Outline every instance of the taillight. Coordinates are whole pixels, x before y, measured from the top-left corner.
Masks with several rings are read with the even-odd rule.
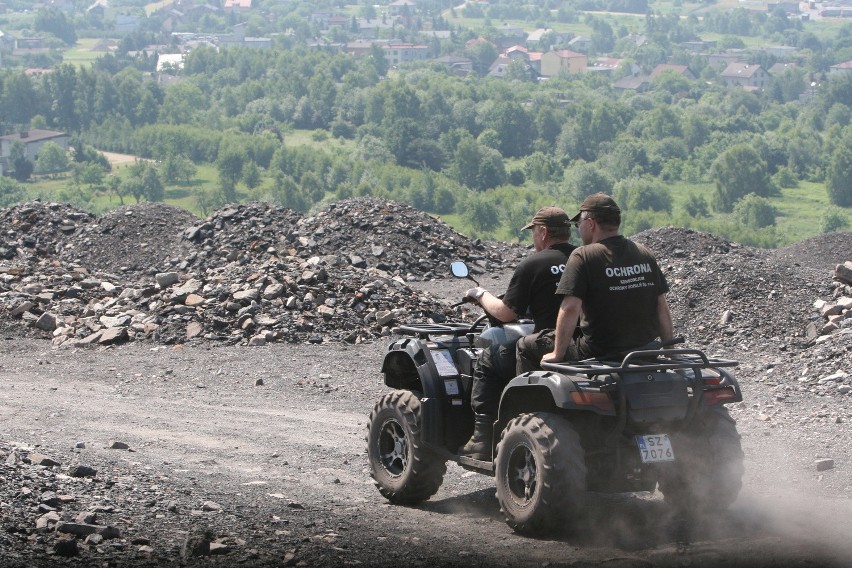
[[[614,411],[614,406],[608,394],[604,393],[588,392],[582,391],[580,392],[574,391],[570,393],[572,401],[577,405],[593,406],[604,411]]]
[[[709,405],[713,405],[725,401],[736,399],[736,391],[733,385],[726,385],[722,386],[722,377],[707,377],[703,379],[704,387],[704,391],[703,395],[705,403]]]

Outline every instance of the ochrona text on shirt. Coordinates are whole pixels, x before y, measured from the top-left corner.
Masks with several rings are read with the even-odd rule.
[[[643,263],[634,265],[610,267],[605,268],[605,273],[608,278],[618,279],[618,284],[613,283],[609,286],[609,290],[616,291],[653,286],[653,282],[647,282],[644,275],[653,273],[650,263]]]

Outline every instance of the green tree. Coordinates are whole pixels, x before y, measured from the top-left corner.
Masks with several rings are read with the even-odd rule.
[[[766,198],[750,193],[737,202],[733,210],[733,216],[739,223],[745,227],[753,229],[759,229],[775,225],[777,212],[776,208]]]
[[[259,186],[262,180],[261,172],[257,165],[253,160],[249,160],[247,164],[244,165],[242,173],[242,180],[248,189],[253,189]]]
[[[845,135],[832,154],[827,173],[827,188],[829,199],[833,204],[844,207],[852,207],[852,135]]]
[[[85,162],[75,164],[74,173],[74,181],[83,184],[87,184],[90,188],[102,185],[105,177],[105,172],[101,166],[97,164],[89,162]]]
[[[599,192],[609,194],[613,194],[614,183],[612,179],[595,165],[581,162],[572,166],[565,171],[564,178],[564,185],[567,194],[578,201],[582,201],[587,196]]]
[[[220,181],[223,185],[226,183],[231,186],[235,186],[242,176],[243,165],[249,160],[246,151],[241,147],[231,145],[220,151],[216,164],[217,169]]]
[[[120,192],[123,195],[132,195],[138,205],[140,202],[145,193],[143,184],[141,178],[132,175],[121,181]]]
[[[197,169],[194,163],[185,156],[179,154],[169,153],[165,158],[160,166],[159,171],[163,181],[169,184],[182,183],[187,184],[195,176]]]
[[[13,177],[18,181],[24,181],[30,178],[34,169],[34,164],[26,157],[26,147],[19,141],[14,141],[11,146],[10,150],[9,161],[12,165],[13,169]]]
[[[481,120],[483,127],[492,129],[497,133],[499,144],[498,149],[504,157],[519,157],[529,153],[531,143],[535,137],[533,120],[520,104],[508,101],[501,101],[484,108]]]
[[[463,217],[467,223],[469,223],[478,234],[483,234],[488,233],[495,229],[499,224],[500,220],[499,209],[497,205],[490,196],[482,195],[476,195],[468,198],[465,202],[465,209]]]
[[[686,202],[684,204],[684,211],[690,216],[694,218],[703,217],[707,217],[709,213],[708,205],[706,199],[702,196],[694,193],[690,193],[687,198]]]
[[[67,153],[63,148],[54,142],[48,141],[41,146],[36,160],[35,169],[38,173],[51,173],[60,172],[66,170],[69,165],[69,161]]]
[[[123,185],[120,178],[113,174],[110,174],[107,178],[107,187],[108,191],[118,197],[120,205],[124,206],[124,198],[127,193],[124,193],[127,188]]]
[[[766,163],[752,146],[748,144],[740,144],[731,147],[720,155],[713,163],[711,169],[711,176],[715,184],[715,191],[713,201],[713,206],[717,211],[726,212],[732,211],[735,203],[750,193],[754,193],[757,197],[767,197],[777,193],[777,189],[772,184]]]
[[[523,165],[523,169],[526,179],[539,184],[557,179],[561,174],[561,167],[557,160],[551,155],[540,152],[536,152],[526,157]]]
[[[280,171],[276,171],[273,179],[272,198],[278,203],[283,206],[298,212],[306,212],[308,208],[308,201],[296,182],[291,176],[284,174]]]
[[[631,211],[647,210],[651,211],[671,213],[672,209],[672,198],[668,189],[652,178],[627,178],[616,183],[613,190],[619,203],[623,204],[624,208]]]
[[[0,176],[0,207],[8,207],[25,200],[26,196],[26,192],[21,185],[10,178],[4,176]]]
[[[13,73],[5,76],[5,82],[0,82],[0,114],[5,122],[20,125],[28,125],[33,117],[36,109],[35,101],[37,101],[36,91],[29,76],[22,73]]]
[[[50,33],[63,41],[66,45],[73,45],[77,40],[77,36],[75,32],[73,23],[68,21],[64,12],[51,6],[50,8],[42,9],[37,13],[35,20],[35,30],[42,31]]]
[[[156,168],[149,164],[147,164],[143,172],[142,178],[142,182],[144,194],[148,201],[153,202],[162,202],[165,197],[165,191],[158,174]]]
[[[450,176],[461,184],[474,189],[478,188],[479,167],[482,159],[482,152],[478,143],[472,138],[468,136],[459,142],[456,147],[450,168]]]
[[[828,233],[846,230],[849,226],[849,220],[847,216],[838,210],[828,210],[822,218],[820,227],[822,233]]]

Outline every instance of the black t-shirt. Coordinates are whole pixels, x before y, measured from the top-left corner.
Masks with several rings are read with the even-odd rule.
[[[660,332],[657,308],[659,295],[668,292],[669,288],[656,260],[648,249],[620,235],[578,248],[571,254],[556,292],[559,295],[574,296],[583,300],[580,325],[583,335],[582,341],[593,356],[616,353],[639,347],[657,338]]]
[[[560,243],[533,254],[522,261],[515,270],[503,298],[503,303],[521,317],[526,316],[528,311],[535,323],[535,330],[554,328],[561,299],[555,292],[563,272],[567,258],[576,247],[567,243]]]

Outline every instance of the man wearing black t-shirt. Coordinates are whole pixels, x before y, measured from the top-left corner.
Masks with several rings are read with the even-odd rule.
[[[523,260],[516,268],[502,300],[480,287],[469,289],[466,296],[479,303],[490,315],[503,322],[510,322],[521,316],[532,317],[536,331],[554,327],[561,297],[554,295],[568,256],[575,247],[567,242],[570,237],[570,219],[565,211],[557,207],[545,207],[538,211],[531,222],[522,229],[532,229],[535,253]],[[481,460],[491,460],[492,431],[501,392],[507,383],[515,376],[516,360],[516,341],[500,341],[483,350],[476,364],[470,404],[475,412],[475,428],[473,436],[460,451],[462,455]]]
[[[566,360],[576,360],[618,353],[645,345],[658,337],[663,340],[671,339],[673,331],[671,315],[665,295],[669,288],[654,256],[647,248],[631,241],[618,233],[620,222],[620,210],[611,197],[600,193],[586,198],[572,222],[576,223],[584,246],[577,248],[570,257],[555,293],[562,298],[557,320],[552,350],[541,358],[541,362],[556,362]],[[578,322],[583,335],[575,342],[572,337]]]

